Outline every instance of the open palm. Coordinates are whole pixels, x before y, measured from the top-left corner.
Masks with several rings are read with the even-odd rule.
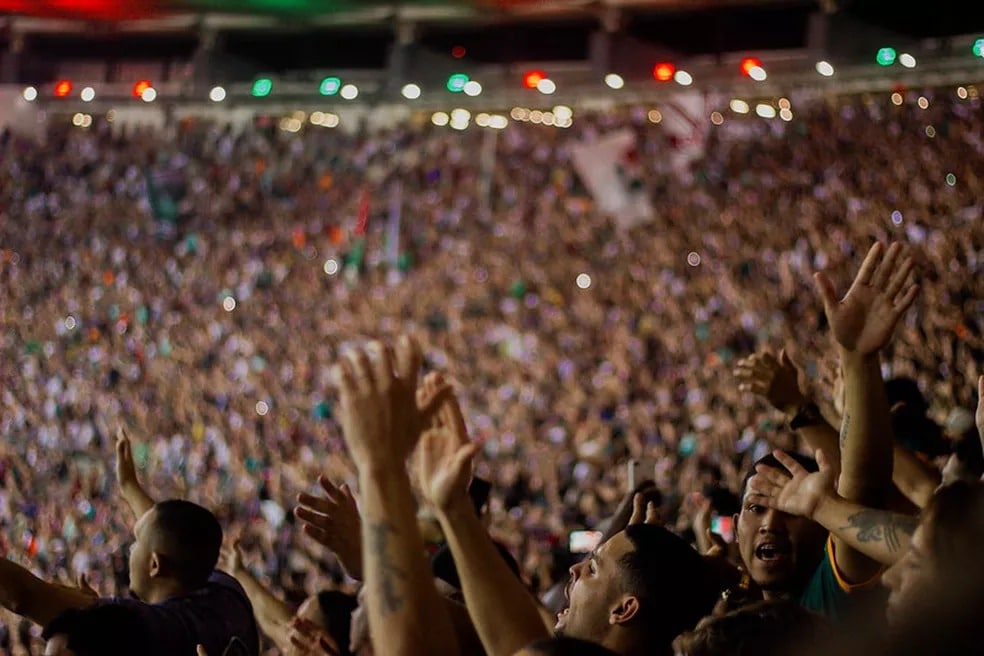
[[[817,273],[815,277],[818,289],[824,304],[826,316],[838,344],[845,350],[866,355],[877,352],[887,344],[900,318],[911,305],[918,291],[917,285],[905,285],[914,266],[913,258],[903,255],[903,246],[898,243],[891,244],[886,253],[883,245],[879,242],[871,247],[851,287],[843,298],[838,300],[833,284],[824,273]]]
[[[445,428],[427,430],[420,440],[418,458],[419,478],[423,494],[431,504],[438,508],[448,508],[456,499],[467,496],[467,489],[472,473],[472,460],[479,447],[475,442],[460,442],[451,431]]]
[[[748,484],[750,501],[792,515],[812,518],[821,501],[835,494],[836,475],[834,469],[827,461],[822,451],[818,450],[816,454],[819,471],[811,473],[783,451],[775,451],[774,455],[789,473],[785,473],[778,469],[765,465],[759,465],[756,469],[756,474],[750,479]]]

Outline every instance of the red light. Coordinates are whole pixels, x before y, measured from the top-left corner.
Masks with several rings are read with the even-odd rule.
[[[151,82],[147,80],[141,80],[136,83],[133,88],[133,95],[138,98],[141,98],[144,92],[148,89],[152,87]]]
[[[451,53],[453,57],[459,59],[463,58],[466,54],[466,49],[462,46],[458,45],[453,47]]]
[[[676,68],[673,64],[664,62],[656,65],[653,70],[653,75],[656,80],[663,82],[671,80],[676,72]]]
[[[741,61],[740,67],[742,72],[745,76],[750,76],[751,69],[757,68],[761,68],[762,64],[760,60],[756,58],[746,58]]]
[[[72,85],[71,81],[66,80],[62,80],[57,82],[54,88],[54,95],[57,97],[66,97],[70,94],[72,89]]]
[[[536,89],[539,84],[542,80],[546,79],[546,75],[541,71],[528,71],[524,77],[524,85],[530,89]]]

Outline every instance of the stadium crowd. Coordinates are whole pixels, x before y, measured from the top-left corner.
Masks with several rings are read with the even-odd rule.
[[[672,143],[641,107],[576,117],[569,131],[514,122],[499,135],[491,168],[479,156],[489,132],[414,125],[366,135],[310,127],[297,135],[260,125],[242,132],[189,120],[162,131],[52,128],[42,143],[7,134],[0,141],[0,523],[0,603],[7,608],[0,648],[14,654],[40,653],[42,627],[52,653],[131,653],[150,634],[161,653],[241,653],[532,653],[791,653],[865,614],[866,601],[884,616],[886,581],[894,654],[930,639],[925,617],[960,629],[980,619],[976,553],[981,543],[984,409],[975,414],[984,359],[984,147],[981,103],[946,88],[895,106],[886,95],[829,98],[797,108],[791,123],[733,117],[711,132],[691,179],[681,180],[662,163]],[[635,132],[655,221],[628,231],[596,210],[570,165],[570,144],[623,127]],[[550,643],[545,617],[560,611],[558,625],[567,638]],[[400,207],[399,245],[388,229],[394,204]],[[37,587],[14,563],[62,587]],[[141,627],[121,632],[112,652],[105,632],[119,626]],[[43,602],[19,598],[36,589],[48,590]],[[971,644],[955,629],[953,654]],[[209,578],[224,531],[220,571]],[[169,612],[155,615],[128,594]]]

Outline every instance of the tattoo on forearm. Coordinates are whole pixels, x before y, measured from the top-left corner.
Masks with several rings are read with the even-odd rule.
[[[848,525],[840,530],[857,529],[857,540],[862,543],[873,542],[883,542],[888,550],[894,553],[902,547],[902,535],[911,536],[915,531],[918,525],[918,518],[879,510],[862,510],[848,517]]]
[[[840,447],[842,451],[844,449],[849,429],[851,418],[849,413],[845,411],[842,422],[839,439]]]
[[[390,537],[396,533],[392,525],[385,523],[374,523],[369,526],[370,540],[367,551],[378,564],[381,574],[378,584],[378,594],[384,614],[390,614],[398,611],[403,607],[405,600],[396,587],[399,582],[405,581],[407,577],[405,571],[392,562],[389,554],[390,548]]]

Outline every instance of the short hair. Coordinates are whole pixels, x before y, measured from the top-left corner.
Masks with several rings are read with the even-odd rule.
[[[953,440],[952,453],[957,457],[960,462],[975,479],[979,479],[984,473],[984,450],[978,435],[976,429],[971,429],[958,436]]]
[[[194,589],[205,586],[217,563],[223,539],[222,528],[213,513],[201,506],[185,500],[174,499],[156,503],[151,534],[155,545],[172,569],[174,578],[184,585]]]
[[[694,627],[701,618],[711,613],[725,585],[704,560],[692,547],[680,538],[661,526],[645,524],[627,526],[625,534],[635,549],[621,557],[619,564],[624,591],[638,597],[640,601],[639,619],[648,631],[647,638],[654,648],[664,648],[679,634]]]
[[[756,470],[759,465],[770,467],[784,472],[789,473],[785,466],[771,453],[770,453],[755,462],[743,478],[740,489],[739,500],[739,509],[742,508],[749,480],[756,474]],[[785,453],[793,459],[805,469],[811,473],[819,471],[819,467],[816,461],[812,458],[796,452],[788,451]]]
[[[978,567],[981,546],[984,542],[984,484],[978,482],[959,481],[938,490],[929,503],[925,511],[924,522],[928,529],[928,541],[930,557],[941,566],[940,571],[944,578],[961,578],[969,568],[974,570]]]
[[[431,570],[434,577],[440,579],[459,591],[462,587],[461,582],[451,549],[446,545],[438,550],[431,558]],[[519,565],[507,548],[498,542],[492,541],[502,559],[517,578],[521,577]]]
[[[527,646],[526,650],[533,652],[539,656],[618,656],[615,652],[599,644],[583,639],[564,636],[539,640]]]
[[[58,635],[65,635],[67,639],[67,647],[78,656],[131,656],[144,650],[146,643],[147,629],[139,613],[123,605],[110,603],[97,605],[87,608],[69,610],[59,616],[46,627],[43,633],[43,639],[49,640]]]
[[[799,603],[791,600],[774,600],[758,602],[703,622],[697,629],[681,635],[674,643],[674,651],[685,656],[783,656],[794,653],[803,646],[812,644],[829,626],[824,618],[803,608]]]
[[[317,593],[317,598],[322,617],[323,626],[335,641],[339,648],[341,656],[346,656],[350,654],[351,615],[358,605],[356,596],[332,590],[324,590]]]

